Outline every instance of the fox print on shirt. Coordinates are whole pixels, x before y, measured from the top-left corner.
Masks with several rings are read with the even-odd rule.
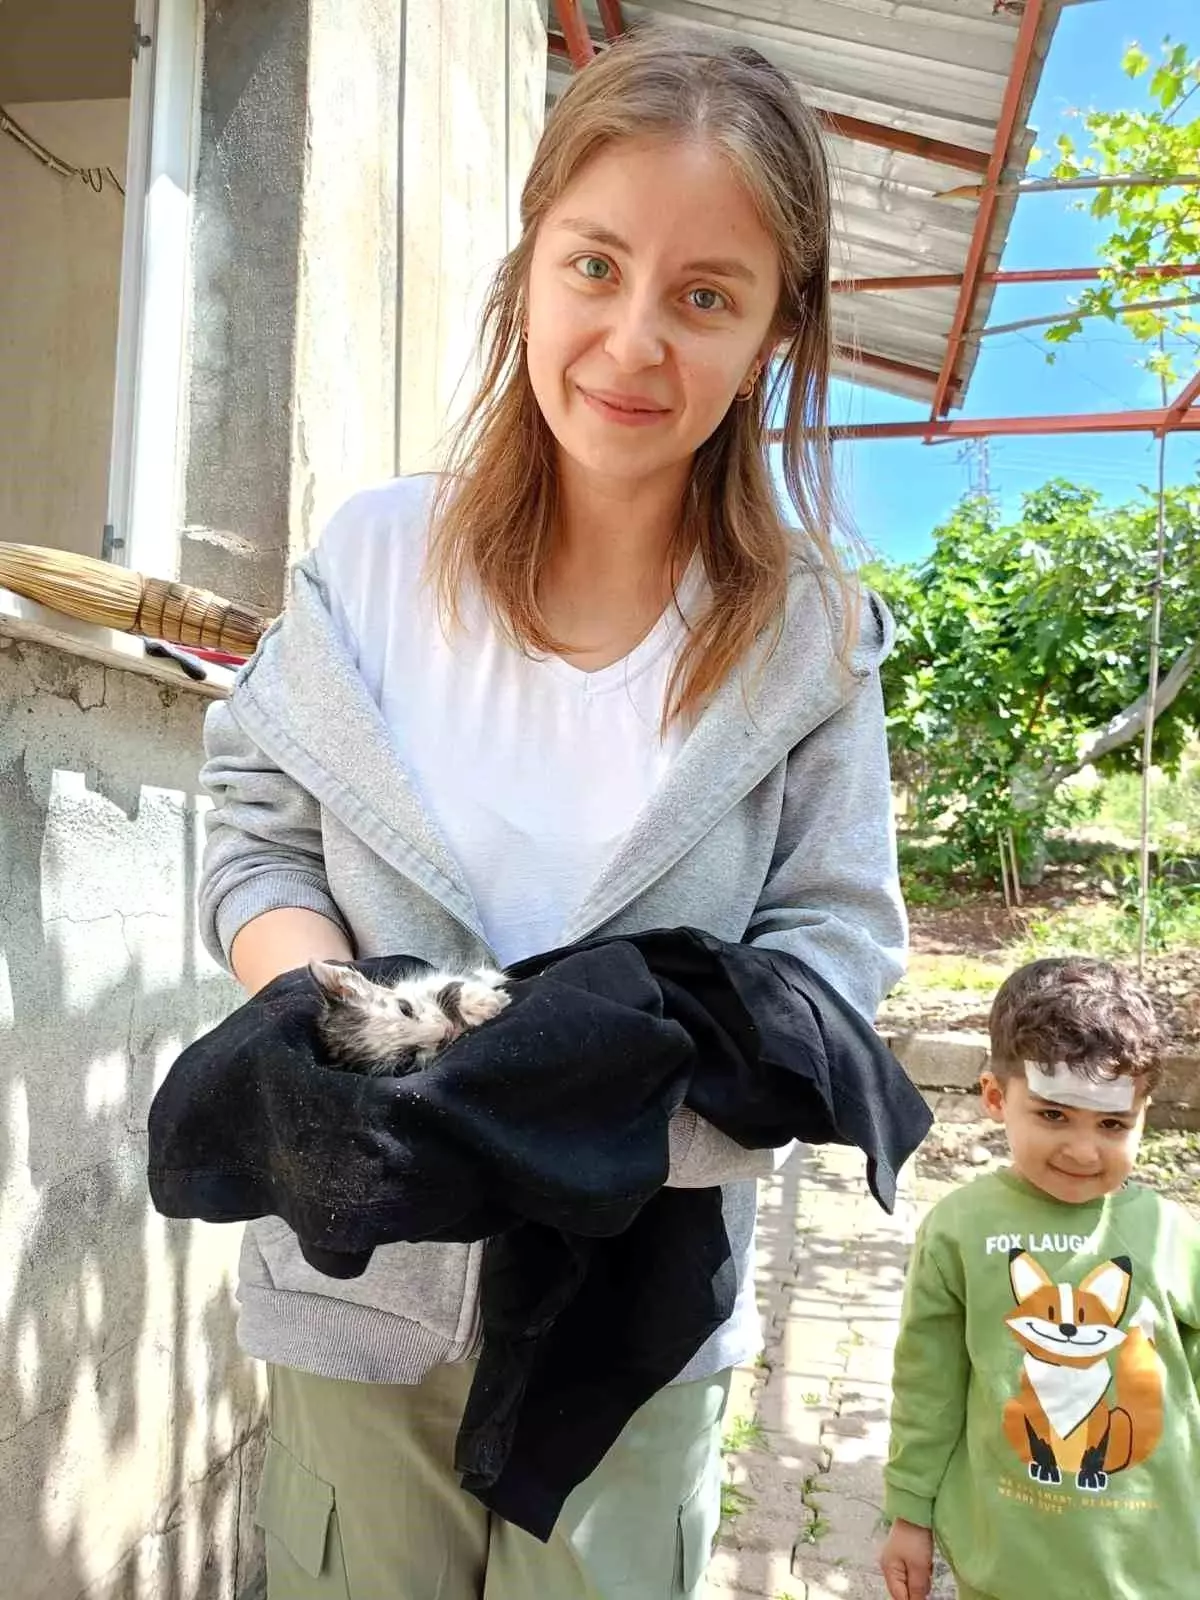
[[[1079,1490],[1095,1494],[1107,1489],[1109,1475],[1140,1464],[1152,1454],[1162,1436],[1164,1415],[1164,1370],[1154,1344],[1155,1311],[1145,1298],[1123,1329],[1120,1325],[1131,1297],[1133,1279],[1130,1258],[1115,1256],[1090,1271],[1078,1285],[1055,1282],[1028,1250],[1013,1247],[1009,1255],[1009,1275],[1016,1307],[1005,1323],[1025,1353],[1018,1396],[1004,1405],[1004,1433],[1037,1484],[1060,1485],[1067,1474]]]

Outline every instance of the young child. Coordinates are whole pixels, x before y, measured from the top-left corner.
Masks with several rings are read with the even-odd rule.
[[[1147,1102],[1159,1072],[1160,1035],[1149,998],[1138,984],[1101,960],[1066,958],[1032,962],[1010,976],[997,995],[990,1016],[991,1062],[981,1081],[986,1112],[1005,1127],[1012,1164],[947,1195],[925,1218],[913,1250],[895,1359],[892,1427],[884,1509],[892,1524],[879,1561],[891,1600],[924,1600],[930,1591],[934,1536],[955,1575],[962,1600],[1196,1600],[1200,1584],[1200,1227],[1181,1208],[1129,1180],[1142,1136]]]

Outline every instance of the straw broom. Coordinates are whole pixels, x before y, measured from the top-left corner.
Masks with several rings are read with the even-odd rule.
[[[243,606],[192,586],[142,575],[112,563],[56,549],[0,542],[0,585],[74,618],[128,633],[245,656],[252,654],[269,621]]]

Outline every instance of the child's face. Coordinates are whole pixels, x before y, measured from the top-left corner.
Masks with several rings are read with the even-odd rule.
[[[1139,1094],[1129,1112],[1095,1111],[1060,1105],[1032,1094],[1023,1075],[1013,1075],[1004,1084],[990,1071],[981,1078],[983,1104],[989,1116],[1005,1127],[1013,1167],[1024,1179],[1057,1200],[1069,1204],[1082,1204],[1119,1190],[1135,1165],[1145,1122],[1146,1096]]]

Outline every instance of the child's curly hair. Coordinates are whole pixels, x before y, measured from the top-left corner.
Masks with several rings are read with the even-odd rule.
[[[1002,1082],[1023,1072],[1024,1061],[1046,1065],[1062,1063],[1073,1071],[1096,1082],[1129,1075],[1143,1094],[1152,1092],[1161,1075],[1162,1032],[1148,991],[1134,978],[1104,960],[1075,956],[1034,960],[1011,974],[998,991],[990,1012],[991,1069]]]

